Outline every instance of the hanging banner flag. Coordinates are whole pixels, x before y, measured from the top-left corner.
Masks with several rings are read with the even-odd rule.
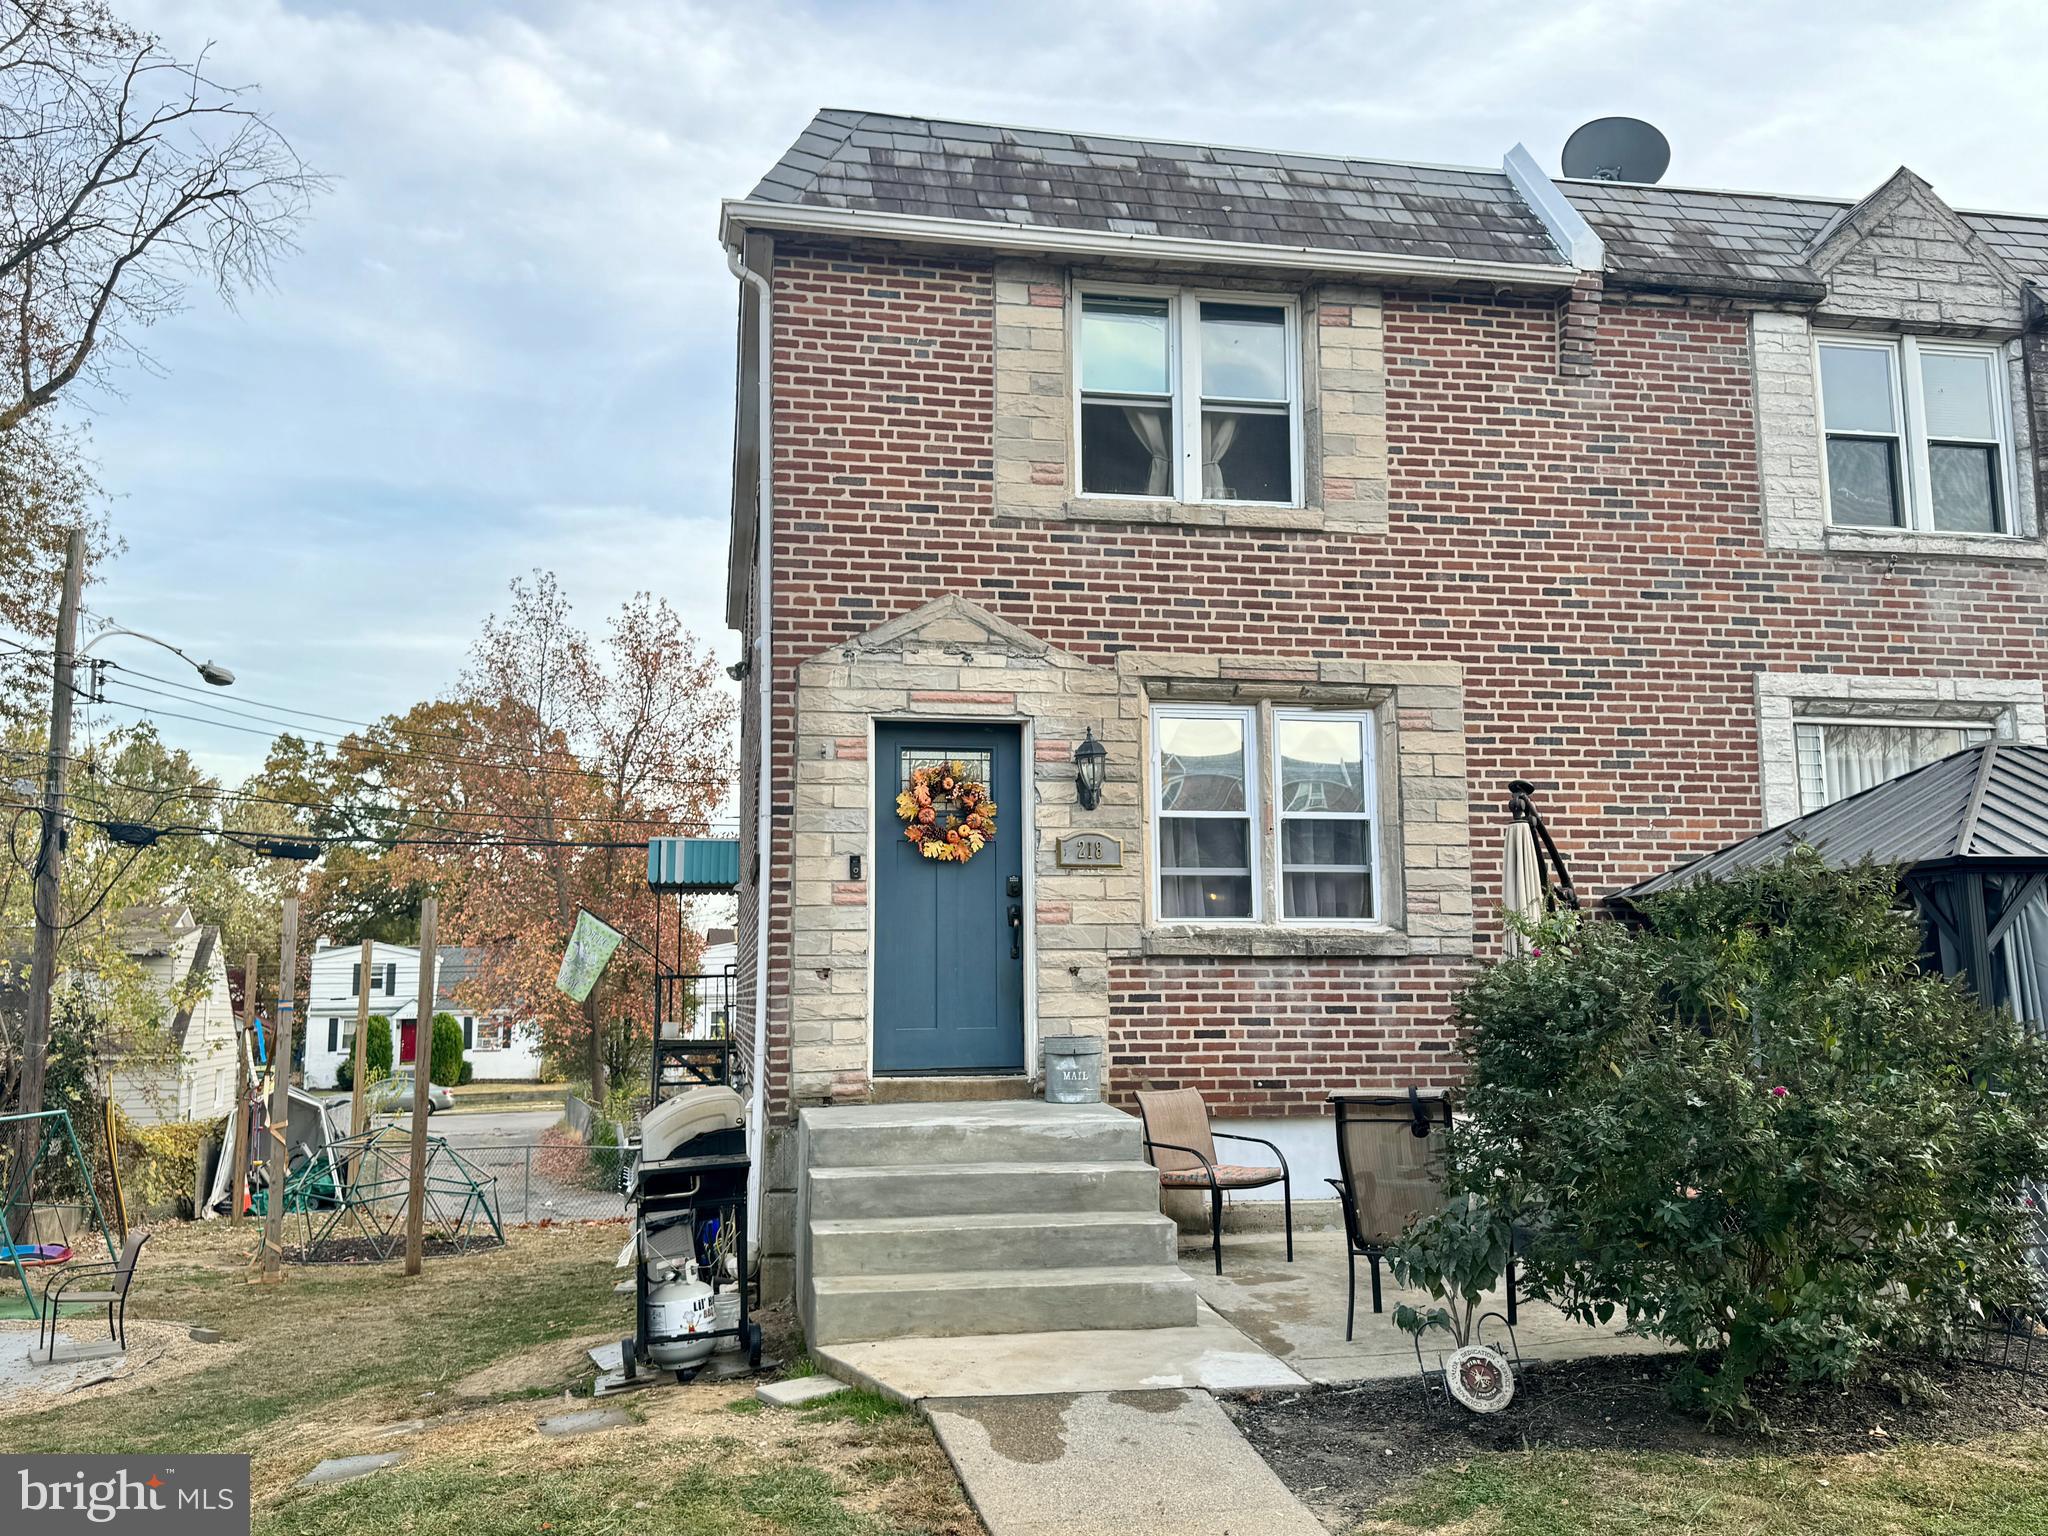
[[[586,999],[608,961],[624,939],[624,935],[586,911],[579,911],[578,918],[565,953],[557,980],[557,988],[578,1002]]]

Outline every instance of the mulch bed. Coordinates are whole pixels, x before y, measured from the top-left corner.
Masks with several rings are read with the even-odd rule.
[[[286,1245],[284,1259],[293,1263],[365,1265],[397,1261],[405,1256],[405,1244],[402,1235],[394,1247],[363,1237],[330,1238],[309,1248],[304,1245]],[[473,1238],[459,1245],[442,1235],[428,1235],[423,1242],[423,1258],[442,1258],[462,1256],[503,1245],[494,1237]]]
[[[1908,1441],[1958,1442],[2048,1424],[2048,1375],[2024,1376],[1971,1364],[1930,1373],[1933,1394],[1909,1402],[1882,1379],[1847,1392],[1778,1396],[1767,1404],[1768,1428],[1714,1430],[1672,1406],[1664,1390],[1676,1357],[1624,1356],[1527,1364],[1518,1370],[1514,1402],[1498,1415],[1477,1415],[1443,1401],[1440,1388],[1427,1412],[1417,1377],[1292,1393],[1254,1392],[1226,1401],[1226,1407],[1250,1441],[1294,1493],[1313,1505],[1357,1518],[1422,1472],[1481,1454],[1541,1449],[1672,1452],[1706,1457],[1862,1453]]]

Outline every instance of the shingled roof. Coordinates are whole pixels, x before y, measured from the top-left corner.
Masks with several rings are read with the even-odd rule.
[[[1056,229],[1555,267],[1562,258],[1546,229],[1503,171],[1208,146],[827,109],[821,112],[751,194],[754,201]],[[1854,205],[1846,200],[1564,180],[1557,185],[1606,244],[1606,271],[1621,283],[1817,298],[1822,284],[1806,260],[1815,238]],[[1962,217],[2019,273],[2048,286],[2048,218],[1965,212]]]
[[[1554,266],[1561,260],[1543,225],[1500,170],[1460,169],[1002,127],[830,109],[822,111],[751,194],[759,201],[1116,233]]]
[[[1970,747],[1617,892],[1608,898],[1609,905],[1625,907],[1646,896],[1704,879],[1718,879],[1777,861],[1799,846],[1811,846],[1832,866],[1847,867],[1864,861],[1905,866],[1949,860],[2000,860],[2048,864],[2048,746],[1991,741]]]

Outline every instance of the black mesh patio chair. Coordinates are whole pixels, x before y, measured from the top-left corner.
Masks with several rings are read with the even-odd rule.
[[[1442,1136],[1453,1124],[1451,1101],[1441,1090],[1410,1089],[1399,1093],[1334,1093],[1329,1097],[1335,1111],[1338,1159],[1343,1178],[1329,1180],[1342,1204],[1347,1241],[1348,1292],[1346,1340],[1353,1338],[1356,1297],[1356,1258],[1363,1256],[1370,1260],[1373,1313],[1383,1311],[1381,1263],[1389,1246],[1414,1222],[1441,1210],[1445,1204],[1441,1162]],[[1512,1256],[1506,1270],[1507,1318],[1511,1327],[1517,1322],[1516,1267]]]
[[[138,1230],[129,1232],[117,1261],[86,1265],[68,1265],[46,1284],[37,1345],[54,1351],[59,1307],[106,1307],[110,1336],[125,1350],[125,1311],[140,1252],[151,1234]],[[102,1282],[90,1289],[72,1289],[77,1282],[89,1279]]]
[[[1147,1158],[1159,1171],[1162,1189],[1206,1190],[1209,1194],[1215,1271],[1222,1274],[1220,1234],[1223,1192],[1250,1189],[1282,1185],[1287,1262],[1294,1262],[1291,1222],[1291,1176],[1284,1157],[1272,1142],[1257,1137],[1213,1131],[1204,1100],[1197,1089],[1138,1092]],[[1267,1147],[1273,1154],[1278,1166],[1226,1164],[1217,1159],[1216,1140],[1242,1141]]]

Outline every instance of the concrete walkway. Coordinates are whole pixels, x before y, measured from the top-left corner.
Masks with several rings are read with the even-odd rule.
[[[1196,1389],[928,1400],[923,1405],[990,1536],[1324,1536],[1324,1529],[1256,1454],[1208,1393]]]
[[[1306,1380],[1207,1306],[1199,1304],[1195,1327],[1184,1328],[1068,1331],[893,1340],[813,1346],[812,1353],[834,1376],[908,1404],[932,1398],[972,1398],[1139,1391],[1183,1387],[1222,1391],[1305,1388]]]

